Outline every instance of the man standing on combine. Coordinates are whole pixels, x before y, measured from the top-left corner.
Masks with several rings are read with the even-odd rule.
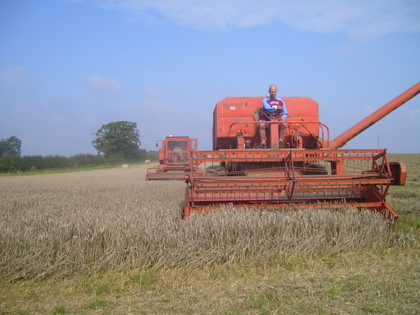
[[[267,121],[278,120],[279,122],[280,133],[279,134],[279,147],[282,148],[284,147],[283,140],[287,126],[285,120],[288,115],[286,105],[282,99],[277,97],[277,86],[273,84],[269,86],[269,92],[270,96],[265,98],[262,102],[263,107],[262,110],[258,111],[259,116],[257,120],[262,121]],[[266,147],[266,130],[269,124],[262,123],[258,125],[260,135],[261,145],[262,149]]]

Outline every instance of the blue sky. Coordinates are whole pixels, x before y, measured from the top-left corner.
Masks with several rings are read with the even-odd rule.
[[[215,103],[228,96],[266,96],[269,83],[277,83],[280,96],[309,96],[320,103],[320,121],[328,125],[334,138],[420,80],[420,0],[319,0],[217,0],[207,1],[185,0],[99,0],[57,1],[1,0],[0,5],[0,139],[14,135],[22,139],[22,155],[72,155],[80,153],[96,153],[91,143],[95,131],[108,122],[124,120],[136,122],[141,135],[141,148],[148,150],[155,149],[155,142],[167,135],[186,135],[199,138],[199,149],[211,149],[212,115]],[[417,96],[347,144],[346,148],[377,148],[378,144],[392,153],[420,153],[420,96]]]

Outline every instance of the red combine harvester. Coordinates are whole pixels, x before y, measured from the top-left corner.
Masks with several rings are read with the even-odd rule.
[[[340,149],[351,139],[419,93],[420,83],[418,83],[342,134],[331,141],[328,127],[319,121],[318,103],[308,97],[283,97],[288,109],[287,128],[283,141],[283,148],[279,148],[279,121],[267,121],[267,148],[262,148],[258,130],[259,121],[254,120],[254,114],[261,106],[263,97],[228,97],[216,104],[213,120],[213,151],[192,151],[192,164],[196,167],[211,164],[206,175],[189,174],[186,178],[187,185],[183,210],[183,215],[186,219],[194,214],[219,208],[224,204],[240,207],[272,209],[315,208],[358,208],[379,212],[388,220],[394,221],[398,215],[386,202],[385,198],[391,185],[405,185],[406,169],[404,163],[388,162],[385,149],[353,150]]]
[[[159,161],[160,165],[157,167],[148,168],[146,176],[146,180],[184,180],[185,176],[191,171],[195,172],[197,170],[193,167],[192,160],[192,155],[197,149],[197,139],[193,139],[185,136],[169,136],[162,140],[162,145],[159,151]]]

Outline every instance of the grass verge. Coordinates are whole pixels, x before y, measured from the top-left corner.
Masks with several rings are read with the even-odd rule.
[[[200,314],[333,314],[337,313],[352,314],[370,313],[375,314],[416,314],[419,308],[418,289],[420,285],[418,257],[419,247],[378,249],[373,251],[357,251],[304,259],[297,257],[286,264],[281,261],[272,261],[268,264],[246,264],[220,265],[209,268],[185,268],[122,270],[97,274],[92,276],[57,279],[52,278],[40,281],[31,280],[5,284],[0,288],[1,302],[0,306],[4,313],[17,314],[129,314],[183,314],[187,313]]]

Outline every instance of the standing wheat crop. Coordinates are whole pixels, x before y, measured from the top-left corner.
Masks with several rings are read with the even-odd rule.
[[[392,235],[386,223],[376,215],[366,212],[344,215],[335,211],[313,209],[285,212],[264,212],[254,209],[233,209],[227,206],[209,215],[199,215],[188,221],[181,220],[180,205],[183,199],[185,186],[184,182],[148,182],[144,181],[146,167],[118,169],[62,174],[10,177],[0,177],[0,279],[7,280],[47,277],[53,275],[63,276],[78,273],[88,273],[125,267],[133,268],[147,266],[156,268],[167,267],[196,267],[213,264],[250,261],[263,263],[271,258],[284,259],[298,255],[317,255],[361,248],[372,248],[389,243]]]

